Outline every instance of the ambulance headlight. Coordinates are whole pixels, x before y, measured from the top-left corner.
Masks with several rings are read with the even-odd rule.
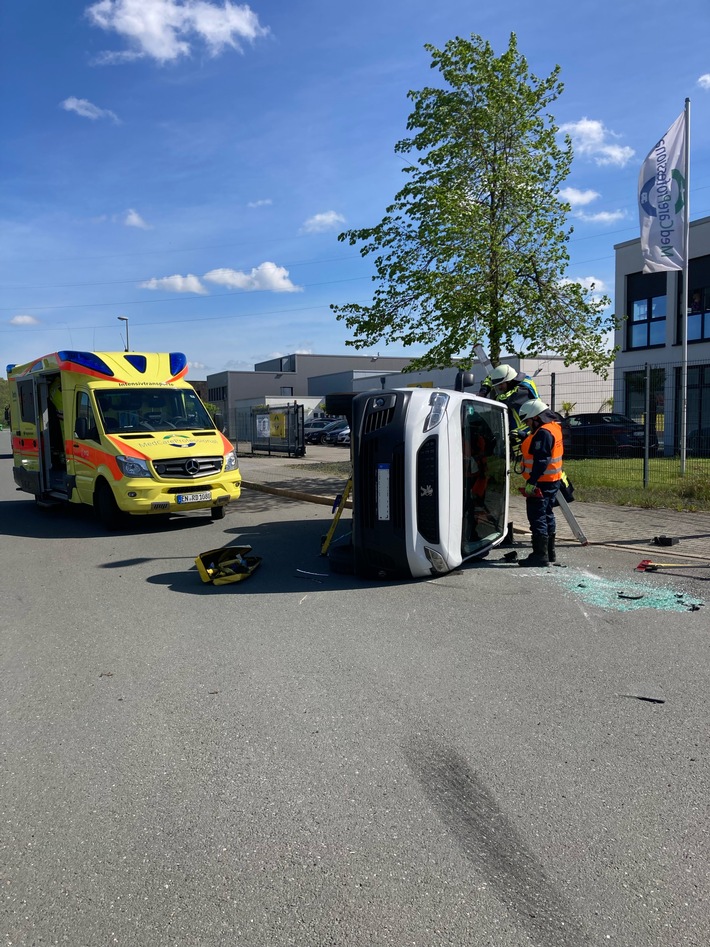
[[[432,565],[432,571],[443,574],[450,571],[445,559],[435,550],[428,547],[424,547],[424,550],[426,557]]]
[[[116,460],[117,464],[122,474],[127,477],[131,478],[152,477],[151,473],[145,460],[129,457],[122,455],[117,455]]]
[[[225,456],[225,472],[233,470],[237,468],[237,457],[236,450],[233,450]]]
[[[449,400],[448,394],[441,392],[434,392],[430,397],[429,403],[430,409],[424,424],[423,430],[426,431],[430,430],[439,424],[444,416]]]

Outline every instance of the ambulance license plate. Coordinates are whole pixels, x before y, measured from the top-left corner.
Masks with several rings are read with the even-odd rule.
[[[207,502],[211,501],[211,492],[207,491],[208,492],[201,492],[185,494],[178,494],[176,498],[178,504],[194,503],[199,502]]]

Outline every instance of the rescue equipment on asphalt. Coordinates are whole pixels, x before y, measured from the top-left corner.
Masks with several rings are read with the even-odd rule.
[[[634,571],[651,572],[659,570],[657,569],[676,568],[689,568],[693,569],[700,568],[710,568],[710,565],[703,563],[691,563],[687,562],[681,563],[660,563],[645,559],[640,562]]]
[[[250,577],[262,562],[262,557],[249,555],[252,549],[249,545],[241,546],[223,547],[207,551],[199,555],[194,561],[202,581],[218,586],[240,582]]]

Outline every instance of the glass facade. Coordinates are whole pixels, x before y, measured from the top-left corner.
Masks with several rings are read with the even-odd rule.
[[[627,323],[626,350],[633,350],[664,346],[666,341],[666,318],[667,312],[666,273],[658,274],[632,274],[627,277]]]
[[[710,456],[710,365],[696,365],[687,366],[687,448],[689,456]],[[676,453],[679,448],[682,374],[679,367],[675,373],[676,403],[676,426],[677,436]]]

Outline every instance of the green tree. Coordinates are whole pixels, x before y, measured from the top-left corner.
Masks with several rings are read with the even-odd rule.
[[[360,245],[361,256],[374,255],[376,288],[370,305],[348,304],[330,307],[355,335],[347,343],[359,349],[382,342],[429,346],[427,352],[413,363],[413,369],[448,365],[458,356],[471,365],[474,345],[485,344],[495,364],[503,350],[533,356],[544,351],[563,355],[567,363],[602,371],[613,359],[603,343],[615,320],[602,314],[609,301],[594,297],[593,290],[566,278],[569,205],[560,198],[559,189],[571,169],[572,147],[569,137],[561,138],[547,109],[563,90],[557,66],[546,79],[532,75],[512,33],[507,51],[497,59],[489,43],[477,36],[449,41],[443,50],[426,46],[446,85],[408,93],[415,106],[406,125],[413,136],[396,143],[395,152],[411,156],[404,172],[409,176],[378,226],[342,232],[338,240]]]

